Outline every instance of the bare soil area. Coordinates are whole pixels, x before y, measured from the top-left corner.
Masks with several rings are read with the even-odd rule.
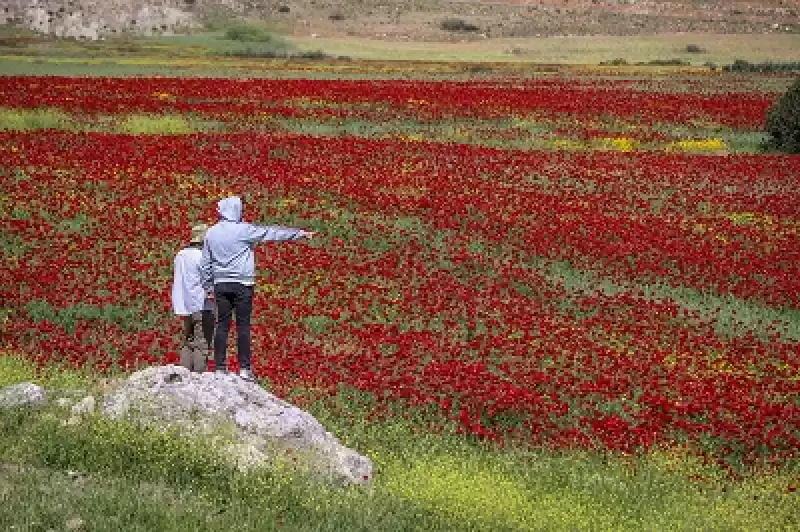
[[[89,26],[85,38],[93,32],[102,35],[124,32],[168,33],[183,26],[182,19],[190,26],[202,21],[239,17],[267,21],[282,32],[294,36],[360,37],[393,41],[454,41],[507,38],[559,36],[623,36],[686,33],[731,34],[800,34],[800,1],[795,0],[494,0],[80,0],[6,0],[0,4],[0,23],[21,24],[37,31],[58,34],[58,28],[66,24]]]
[[[463,0],[416,0],[394,1],[368,0],[288,0],[280,1],[269,6],[255,9],[249,14],[276,21],[291,35],[330,37],[363,37],[400,41],[465,41],[498,38],[596,35],[621,36],[686,33],[729,34],[800,34],[800,3],[795,0],[767,0],[756,2],[741,0],[676,0],[664,2],[649,0],[511,0],[489,1]],[[445,29],[446,21],[463,21],[461,25],[451,25],[451,29]]]

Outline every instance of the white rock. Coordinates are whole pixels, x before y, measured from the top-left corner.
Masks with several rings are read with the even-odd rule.
[[[46,399],[45,391],[39,386],[35,384],[26,382],[12,385],[0,389],[0,408],[13,408],[25,406],[35,406],[43,404]]]
[[[248,382],[232,374],[219,375],[211,372],[194,373],[180,366],[169,365],[144,369],[131,375],[104,398],[100,413],[115,419],[126,419],[150,425],[182,428],[193,434],[215,434],[231,427],[235,442],[222,449],[223,456],[233,449],[235,462],[240,469],[274,465],[277,456],[296,451],[303,457],[304,465],[316,476],[323,476],[341,484],[366,484],[372,479],[372,464],[370,459],[344,446],[310,414],[269,393],[255,383]]]
[[[89,415],[94,413],[96,406],[96,402],[94,396],[88,396],[72,406],[71,411],[72,415],[75,416]]]

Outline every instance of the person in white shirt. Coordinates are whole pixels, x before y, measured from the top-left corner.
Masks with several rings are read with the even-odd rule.
[[[209,357],[211,353],[215,322],[215,305],[213,299],[203,287],[200,267],[204,240],[208,226],[203,224],[192,227],[189,245],[178,252],[174,260],[174,275],[172,291],[172,305],[175,314],[183,317],[182,343],[180,353],[180,364],[191,371],[202,372],[207,370]]]

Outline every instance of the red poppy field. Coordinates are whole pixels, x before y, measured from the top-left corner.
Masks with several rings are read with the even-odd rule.
[[[177,361],[179,321],[170,312],[171,262],[197,221],[215,222],[215,202],[231,193],[244,197],[246,220],[302,227],[321,232],[313,244],[263,244],[256,253],[259,276],[254,307],[254,371],[279,395],[310,388],[322,396],[353,388],[374,398],[376,417],[423,411],[432,431],[441,423],[457,423],[463,433],[490,441],[633,452],[664,445],[684,445],[732,469],[787,461],[800,449],[800,195],[800,157],[734,152],[720,138],[760,131],[765,111],[780,94],[715,81],[715,91],[696,81],[660,89],[649,81],[605,78],[456,81],[239,80],[142,78],[45,78],[0,76],[0,106],[7,110],[56,109],[70,120],[69,127],[0,131],[2,318],[0,348],[26,355],[43,366],[63,365],[106,373]],[[132,114],[180,116],[224,125],[223,130],[134,135],[100,128]],[[293,121],[339,124],[351,121],[389,126],[375,135],[311,135],[285,129]],[[443,123],[454,123],[463,141],[432,134]],[[519,149],[529,139],[536,149]]]

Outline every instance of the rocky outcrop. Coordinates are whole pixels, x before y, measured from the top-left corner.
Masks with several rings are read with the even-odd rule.
[[[193,373],[180,366],[169,365],[144,369],[116,382],[106,390],[101,400],[96,401],[94,396],[88,395],[77,401],[62,397],[55,402],[69,413],[63,424],[74,425],[84,422],[88,416],[97,415],[117,420],[123,420],[156,429],[175,429],[187,438],[203,438],[212,443],[220,456],[242,471],[258,468],[290,468],[337,485],[369,484],[372,478],[372,463],[370,459],[345,446],[310,414],[271,394],[255,383],[246,381],[233,374]],[[25,383],[0,389],[0,408],[45,403],[45,391],[33,384]]]
[[[668,2],[645,0],[420,0],[402,3],[379,0],[263,0],[4,0],[0,5],[0,24],[13,22],[43,33],[92,39],[121,33],[144,34],[170,34],[199,25],[203,20],[218,21],[235,16],[274,23],[287,33],[295,35],[354,36],[395,40],[428,41],[478,40],[488,38],[588,35],[643,35],[685,33],[742,34],[765,33],[800,33],[800,11],[794,2],[783,0],[763,0],[757,3],[740,0],[675,0]]]
[[[10,5],[0,13],[0,23],[14,23],[41,33],[64,37],[79,38],[93,40],[109,35],[132,33],[143,35],[165,34],[169,35],[181,30],[198,26],[197,16],[188,9],[187,3],[181,0],[164,1],[154,0],[78,0],[68,1],[38,0],[10,0]]]
[[[315,476],[328,478],[339,484],[366,484],[372,479],[372,464],[369,459],[344,446],[310,414],[269,393],[258,385],[231,374],[193,373],[182,367],[169,365],[149,368],[135,373],[120,383],[103,400],[98,413],[114,419],[124,419],[148,425],[183,429],[190,434],[217,437],[222,455],[229,458],[242,470],[258,467],[272,467],[289,463],[305,468]]]

